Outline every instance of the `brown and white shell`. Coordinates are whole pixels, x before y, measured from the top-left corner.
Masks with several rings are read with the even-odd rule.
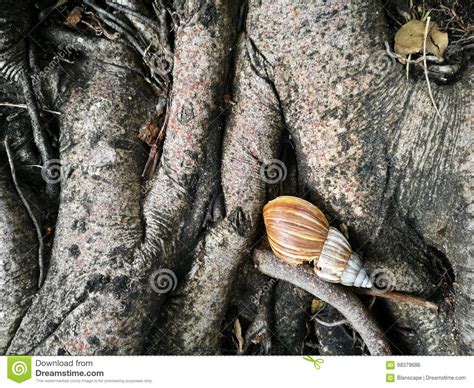
[[[371,288],[372,283],[366,271],[362,265],[362,261],[358,254],[353,251],[347,240],[339,230],[329,226],[329,222],[321,211],[311,203],[300,198],[289,196],[281,196],[271,201],[265,205],[263,212],[264,221],[270,245],[275,255],[283,261],[293,265],[309,262],[313,263],[317,276],[326,281],[351,286]]]

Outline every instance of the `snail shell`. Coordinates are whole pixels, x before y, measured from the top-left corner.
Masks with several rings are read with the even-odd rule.
[[[317,276],[326,281],[351,286],[370,288],[372,284],[359,255],[353,251],[347,240],[339,230],[330,226],[328,221],[322,212],[315,206],[309,202],[299,198],[290,196],[281,196],[271,201],[265,205],[263,212],[264,221],[270,245],[275,255],[283,261],[296,266],[305,262],[312,262]]]

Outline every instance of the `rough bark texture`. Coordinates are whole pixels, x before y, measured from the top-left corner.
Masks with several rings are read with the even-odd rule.
[[[78,77],[76,87],[69,87],[69,93],[58,107],[61,112],[61,161],[62,169],[60,206],[50,267],[46,281],[21,323],[9,348],[8,353],[61,354],[80,354],[129,353],[138,348],[139,339],[127,325],[140,308],[128,298],[137,298],[139,304],[140,290],[128,286],[132,281],[143,283],[141,279],[134,278],[132,255],[144,232],[140,214],[141,179],[140,168],[143,164],[144,153],[136,136],[136,130],[153,107],[154,99],[139,76],[126,66],[137,66],[128,50],[119,45],[102,42],[102,58],[87,58],[73,71]],[[121,67],[102,62],[113,56]]]
[[[468,289],[472,283],[472,263],[465,249],[458,241],[470,242],[466,235],[469,214],[460,212],[469,202],[466,144],[469,137],[468,114],[468,84],[460,82],[450,86],[433,87],[435,96],[443,112],[443,120],[437,120],[429,99],[424,81],[405,80],[402,67],[393,65],[383,51],[384,27],[383,16],[376,3],[335,1],[327,3],[283,0],[268,6],[265,1],[250,2],[247,28],[251,39],[272,65],[276,89],[280,98],[286,123],[295,142],[297,155],[308,194],[316,204],[350,227],[356,248],[364,249],[366,259],[373,268],[389,269],[394,275],[393,283],[397,289],[431,294],[445,274],[432,270],[431,263],[437,259],[432,248],[451,261],[461,282],[457,293],[459,330],[466,350],[472,348],[472,317],[473,311]],[[452,310],[443,305],[442,314],[435,318],[427,311],[423,320],[440,320],[421,334],[419,352],[456,354],[456,343],[453,338]],[[408,306],[399,306],[398,318],[408,326],[416,327],[421,313]],[[290,24],[280,15],[293,15]],[[465,76],[471,77],[471,68]]]
[[[231,328],[238,317],[249,354],[304,353],[308,337],[310,297],[303,289],[325,300],[343,314],[373,354],[397,353],[402,354],[472,354],[474,345],[471,172],[473,168],[469,150],[472,121],[472,65],[467,62],[457,80],[447,85],[432,84],[433,94],[443,116],[437,119],[423,79],[405,78],[405,67],[386,56],[384,41],[390,39],[381,3],[377,1],[250,0],[244,1],[203,0],[160,2],[156,11],[145,1],[127,0],[110,7],[105,3],[88,2],[105,31],[96,25],[88,12],[76,26],[65,27],[63,9],[55,11],[30,31],[40,55],[26,52],[25,32],[37,16],[23,10],[24,2],[17,2],[0,22],[0,72],[7,80],[29,79],[30,71],[41,71],[41,80],[28,95],[40,108],[60,111],[59,118],[43,112],[30,120],[31,107],[0,107],[0,140],[10,139],[20,189],[25,192],[45,236],[46,280],[38,291],[37,234],[15,187],[4,149],[0,148],[0,353],[61,354],[234,354]],[[287,267],[262,250],[256,251],[258,269],[279,281],[258,274],[251,266],[254,247],[266,239],[260,213],[266,201],[285,192],[307,198],[323,210],[333,226],[347,226],[352,247],[364,256],[369,272],[380,272],[393,287],[440,305],[438,311],[391,301],[378,301],[369,312],[351,290],[322,282],[304,268]],[[149,181],[141,177],[149,151],[136,135],[150,117],[167,129],[156,173]],[[48,162],[53,173],[57,163],[61,163],[60,197],[47,198],[42,157],[37,149],[42,140],[61,160]],[[346,331],[321,329],[310,335],[334,336],[334,341],[318,341],[321,353],[365,353],[349,345]],[[24,103],[22,89],[2,81],[0,102]],[[163,270],[169,275],[169,293],[160,291]],[[264,175],[267,166],[280,168],[278,179]],[[166,101],[166,116],[158,116],[157,101]],[[121,26],[118,40],[113,37],[114,26]],[[39,118],[43,128],[31,130]],[[95,37],[98,28],[105,36]]]
[[[16,330],[21,319],[28,308],[37,290],[38,278],[37,247],[36,237],[31,225],[31,221],[26,213],[11,181],[10,172],[6,163],[2,160],[2,166],[4,166],[0,172],[0,249],[2,253],[0,259],[0,291],[2,295],[0,307],[0,353],[4,354],[12,337]]]
[[[213,354],[219,351],[221,326],[234,281],[243,260],[249,259],[249,249],[255,238],[260,219],[260,212],[265,200],[265,183],[260,176],[260,168],[263,162],[277,157],[282,129],[281,117],[277,109],[278,102],[272,92],[272,86],[268,81],[256,74],[251,65],[250,54],[243,42],[238,49],[235,86],[233,96],[235,103],[231,110],[225,133],[223,144],[222,184],[227,216],[215,226],[198,245],[193,258],[194,263],[186,279],[170,302],[163,310],[166,315],[162,318],[163,326],[157,336],[158,348],[165,353],[196,354]],[[255,103],[258,95],[259,102]]]

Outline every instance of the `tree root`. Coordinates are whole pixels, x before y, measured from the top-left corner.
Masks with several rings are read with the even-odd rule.
[[[155,348],[165,354],[215,354],[219,352],[221,326],[230,297],[232,288],[240,267],[254,241],[259,224],[261,211],[266,197],[265,182],[259,174],[263,161],[275,159],[278,155],[283,126],[277,100],[271,84],[256,73],[250,63],[245,45],[239,44],[235,100],[227,126],[224,142],[222,173],[222,182],[227,214],[226,218],[212,228],[200,243],[193,256],[193,266],[185,281],[163,309],[165,315],[160,318],[161,327],[155,338]]]
[[[0,354],[4,355],[26,310],[30,307],[31,302],[37,290],[38,280],[38,266],[36,250],[37,243],[31,221],[15,190],[11,175],[6,167],[0,170],[0,293],[1,297],[0,320]],[[5,161],[2,154],[1,163]]]
[[[277,355],[288,355],[303,354],[304,344],[307,331],[306,324],[310,317],[309,310],[312,297],[304,290],[290,283],[279,281],[275,288],[274,320],[273,331],[273,349],[272,354]]]
[[[44,166],[53,158],[53,153],[50,145],[46,139],[43,128],[40,121],[40,115],[36,97],[33,88],[31,79],[28,71],[23,71],[20,76],[20,80],[24,96],[27,109],[30,116],[33,139],[36,146],[40,154],[43,168],[48,168]],[[51,198],[55,198],[58,194],[59,190],[57,185],[54,183],[46,182],[46,191]]]
[[[245,334],[245,338],[244,353],[248,352],[249,348],[252,344],[258,344],[260,347],[260,354],[266,355],[271,354],[272,343],[271,338],[272,337],[270,328],[271,322],[272,293],[273,287],[272,287],[260,297],[258,309],[258,313],[254,320],[250,325]]]
[[[40,225],[37,219],[21,189],[18,183],[15,168],[12,152],[8,141],[8,136],[9,135],[5,136],[4,144],[10,168],[12,179],[17,192],[32,222],[35,229],[38,241],[38,266],[39,270],[38,283],[38,288],[40,288],[44,280],[45,273],[44,262],[44,243]]]
[[[314,272],[302,266],[297,267],[286,264],[277,259],[270,251],[254,250],[254,260],[259,270],[269,276],[277,278],[291,283],[303,289],[338,309],[359,333],[363,339],[372,355],[387,355],[391,354],[389,343],[375,321],[359,299],[348,290],[338,285],[327,283],[318,278]]]

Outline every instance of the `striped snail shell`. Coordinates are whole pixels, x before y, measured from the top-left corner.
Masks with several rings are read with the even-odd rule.
[[[359,255],[353,251],[347,240],[339,230],[330,226],[328,221],[324,215],[316,206],[305,200],[291,196],[281,196],[267,203],[263,210],[264,221],[270,245],[275,255],[284,262],[294,265],[301,264],[305,262],[312,262],[317,276],[326,281],[351,286],[369,288],[373,286]]]

